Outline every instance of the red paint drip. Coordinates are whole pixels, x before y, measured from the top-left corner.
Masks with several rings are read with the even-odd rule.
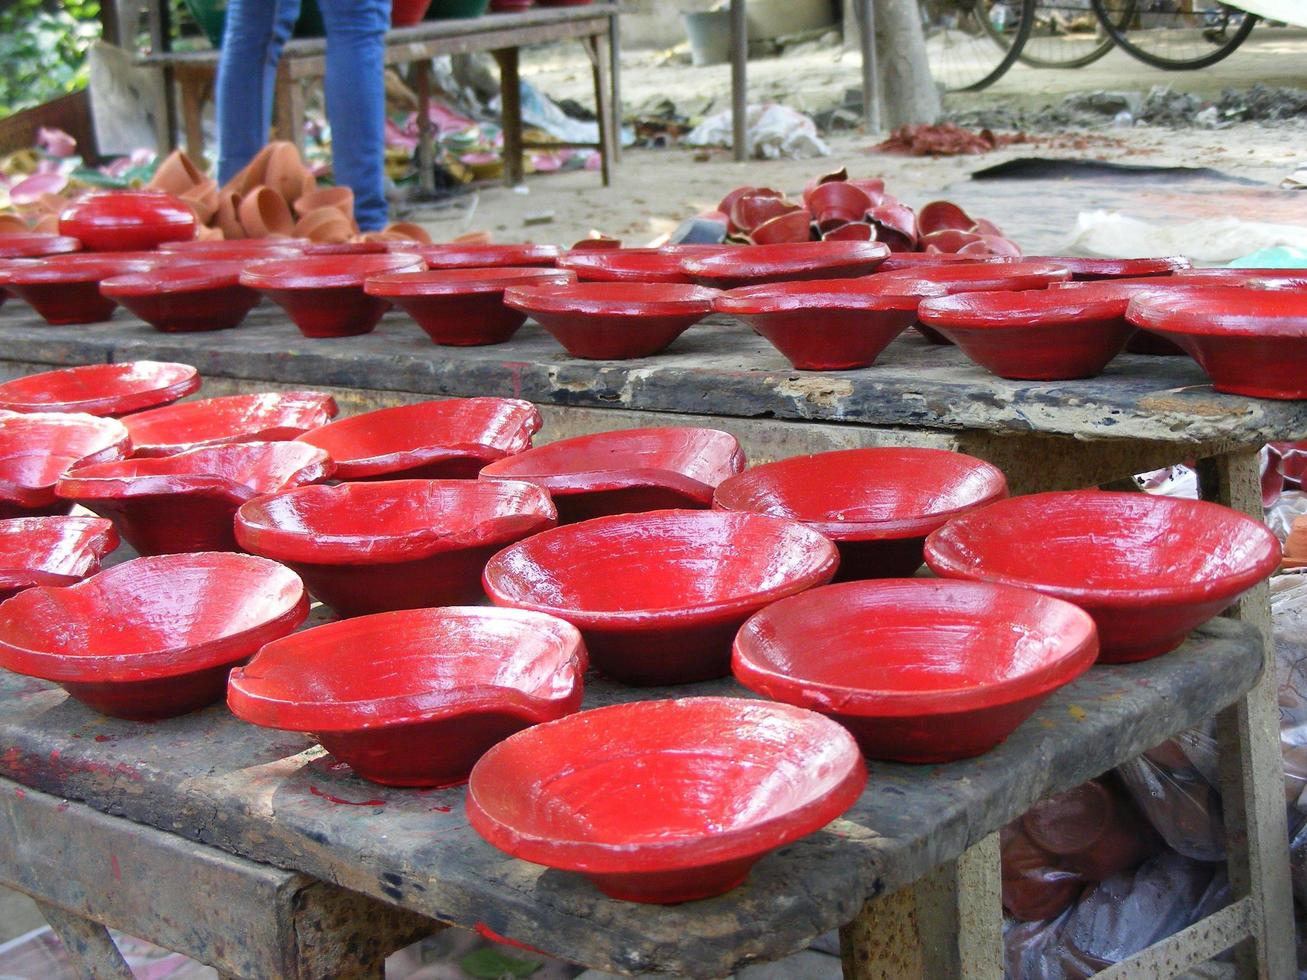
[[[452,807],[448,805],[437,805],[430,808],[432,811],[444,813],[449,813],[452,811]]]
[[[118,859],[115,855],[111,855],[110,864],[111,862],[111,870],[115,881],[121,882],[122,878],[121,870]]]
[[[375,807],[376,806],[384,806],[387,802],[383,799],[377,799],[361,801],[353,801],[340,798],[322,791],[315,786],[310,785],[309,789],[311,794],[324,799],[334,804],[342,805]]]
[[[94,736],[94,741],[98,743],[109,742],[114,740],[113,736],[106,735],[102,734],[97,734],[99,735]]]
[[[491,941],[533,953],[546,956],[551,955],[539,949],[504,936],[497,933],[481,922],[477,922],[474,927],[475,931],[483,937]]]
[[[27,793],[21,788],[15,788],[15,794],[18,799],[26,799]]]

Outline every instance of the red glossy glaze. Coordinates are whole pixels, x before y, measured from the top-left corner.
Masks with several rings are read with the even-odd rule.
[[[245,263],[240,261],[206,261],[202,264],[182,264],[116,276],[103,280],[100,285],[100,293],[120,304],[161,332],[170,333],[211,331],[236,327],[260,300],[259,292],[240,284],[240,276]]]
[[[328,338],[362,335],[371,332],[390,305],[388,301],[365,293],[364,282],[371,277],[392,272],[415,271],[423,268],[422,260],[412,253],[388,253],[380,254],[311,255],[248,264],[240,277],[241,284],[260,291],[283,308],[305,337]]]
[[[526,320],[526,314],[503,305],[504,290],[516,286],[560,286],[576,282],[572,272],[541,267],[487,269],[449,269],[389,274],[368,278],[364,292],[390,301],[410,315],[436,344],[470,346],[503,343],[510,339]]]
[[[1180,256],[1120,259],[1110,258],[1089,258],[1073,256],[1057,256],[1039,257],[1029,256],[1028,260],[1049,262],[1069,268],[1075,281],[1090,281],[1142,277],[1164,277],[1176,272],[1191,269],[1192,264],[1188,259]]]
[[[471,827],[495,847],[524,860],[585,875],[604,894],[623,900],[667,904],[708,898],[737,887],[762,855],[822,828],[850,807],[866,787],[866,772],[854,740],[835,723],[812,712],[786,705],[731,698],[693,698],[623,704],[583,712],[518,733],[487,752],[473,769],[466,799]]]
[[[239,505],[257,496],[279,492],[326,479],[335,468],[325,451],[295,442],[246,442],[208,447],[161,458],[137,458],[74,468],[58,482],[57,495],[112,520],[124,539],[141,555],[238,550],[232,524]]]
[[[300,250],[303,255],[314,257],[376,255],[387,253],[391,251],[389,243],[378,241],[349,241],[332,243],[310,242],[302,246]],[[406,249],[407,253],[412,254],[415,249]]]
[[[311,390],[244,394],[189,401],[128,416],[125,422],[132,435],[133,455],[138,456],[166,456],[205,446],[254,441],[286,441],[326,424],[338,411],[331,395]]]
[[[1077,603],[1094,617],[1100,636],[1100,662],[1112,663],[1144,660],[1175,649],[1190,630],[1228,607],[1238,596],[1274,572],[1281,556],[1280,543],[1264,525],[1232,510],[1211,503],[1133,493],[1078,491],[1030,495],[1002,501],[951,521],[928,538],[924,555],[930,568],[941,576],[994,582],[1030,588]]]
[[[822,233],[822,241],[871,241],[874,237],[874,232],[870,225],[863,222],[852,222],[836,226]]]
[[[206,261],[247,263],[266,260],[291,258],[304,253],[302,248],[285,244],[284,240],[268,239],[244,239],[240,240],[211,240],[176,243],[171,246],[162,246],[158,251],[191,259],[202,259]]]
[[[768,188],[746,188],[732,201],[728,210],[728,222],[732,233],[749,234],[755,229],[783,215],[804,211],[801,206],[785,198],[778,192]]]
[[[922,548],[927,535],[954,517],[1007,496],[1006,479],[996,467],[970,456],[940,449],[883,447],[835,451],[791,458],[756,466],[720,484],[713,499],[715,509],[754,512],[800,521],[835,542],[840,551],[839,579],[907,577],[922,564]]]
[[[70,204],[59,216],[59,234],[77,238],[87,250],[103,252],[149,250],[163,243],[194,238],[198,222],[192,209],[177,197],[158,191],[110,191],[88,195]]]
[[[110,522],[100,518],[73,516],[47,516],[0,520],[0,601],[6,600],[27,588],[35,586],[57,586],[71,584],[99,571],[100,560],[117,547],[119,540]]]
[[[1013,261],[1009,256],[987,256],[961,255],[953,253],[929,252],[898,252],[890,255],[878,269],[879,273],[904,270],[913,270],[925,267],[964,263],[969,264],[1002,262]]]
[[[574,357],[590,359],[625,359],[648,356],[661,351],[712,310],[713,291],[686,284],[656,283],[594,282],[558,287],[515,287],[505,291],[504,304],[529,314]]]
[[[526,483],[455,480],[400,480],[308,487],[248,502],[236,512],[236,538],[243,549],[282,561],[299,571],[315,596],[344,616],[474,602],[482,598],[480,576],[487,560],[506,545],[555,525],[557,515],[544,490]]]
[[[868,213],[867,218],[875,227],[877,240],[883,243],[893,252],[913,251],[917,247],[916,224],[916,217],[912,209],[896,201],[885,198],[880,204],[872,208]]]
[[[465,782],[474,764],[490,747],[523,728],[562,717],[580,708],[586,652],[578,630],[560,619],[526,611],[471,607],[448,607],[387,612],[324,625],[289,636],[265,646],[247,666],[231,672],[227,703],[237,718],[266,727],[311,733],[331,754],[368,780],[396,786],[448,786]]]
[[[827,226],[835,226],[852,222],[861,222],[873,205],[871,198],[863,190],[845,181],[833,181],[820,184],[804,196],[806,205],[816,222],[825,230]]]
[[[38,233],[9,233],[0,235],[0,259],[33,258],[80,251],[81,243],[73,237]]]
[[[945,230],[971,231],[977,223],[962,208],[950,201],[940,200],[925,204],[916,212],[916,225],[918,237],[923,237]]]
[[[609,431],[559,440],[489,464],[480,473],[482,479],[526,480],[547,490],[558,510],[560,523],[567,524],[607,515],[677,508],[706,508],[711,504],[714,487],[745,467],[745,458],[737,440],[727,432],[707,428],[667,427]]]
[[[485,464],[530,448],[533,435],[543,423],[535,406],[524,400],[480,397],[430,401],[378,410],[342,419],[299,437],[299,441],[324,449],[336,464],[336,478],[344,481],[382,479],[474,479]]]
[[[582,630],[595,667],[617,680],[638,685],[687,683],[726,675],[729,670],[729,646],[735,632],[747,617],[773,600],[831,580],[839,560],[833,545],[821,535],[794,522],[766,516],[698,510],[665,510],[598,518],[540,534],[497,553],[485,567],[484,586],[494,604],[547,612],[567,620]]]
[[[21,414],[0,412],[0,518],[6,518],[66,513],[69,505],[55,497],[55,484],[66,471],[76,465],[120,459],[127,455],[131,446],[128,430],[119,421],[72,413],[35,413]]]
[[[419,24],[427,12],[432,0],[394,0],[392,7],[391,23],[392,27],[410,27]]]
[[[168,404],[199,389],[201,380],[195,368],[186,364],[151,361],[129,361],[112,364],[95,364],[38,373],[0,384],[0,409],[18,412],[77,412],[100,416],[119,416]]]
[[[882,243],[839,240],[745,247],[701,256],[690,256],[682,258],[682,267],[695,281],[705,285],[726,288],[792,280],[849,278],[869,275],[888,256],[889,251]]]
[[[127,273],[148,271],[155,264],[138,257],[122,257],[110,255],[72,253],[27,261],[17,260],[7,263],[0,272],[0,285],[19,296],[51,325],[64,325],[101,322],[110,318],[118,302],[99,293],[99,283],[106,278]]]
[[[1049,290],[1072,290],[1078,296],[1095,301],[1116,300],[1120,305],[1123,319],[1130,300],[1143,293],[1163,290],[1169,292],[1177,290],[1211,288],[1211,282],[1181,278],[1185,274],[1159,275],[1149,277],[1106,279],[1079,282],[1055,283]],[[1158,356],[1187,356],[1185,351],[1169,340],[1145,330],[1136,329],[1127,341],[1125,350],[1130,353]]]
[[[777,245],[809,242],[812,237],[812,216],[805,210],[794,210],[776,216],[755,227],[749,234],[749,240],[754,246]]]
[[[671,246],[660,248],[640,248],[599,250],[589,249],[566,253],[557,260],[558,268],[572,271],[582,281],[690,283],[691,279],[681,268],[681,260],[685,255],[707,254],[714,251],[728,249],[734,246]]]
[[[736,316],[773,344],[798,370],[837,370],[865,367],[872,364],[885,348],[915,321],[918,297],[887,294],[868,286],[869,279],[836,279],[766,284],[723,292],[714,301],[715,311]]]
[[[867,757],[911,763],[942,763],[979,755],[1001,743],[1048,695],[1090,669],[1099,651],[1092,617],[1073,604],[1028,590],[984,583],[913,579],[889,579],[872,582],[854,582],[815,589],[770,605],[746,622],[733,644],[733,673],[743,685],[771,699],[823,712],[852,731]]]
[[[422,256],[429,268],[438,269],[542,266],[553,267],[563,251],[555,246],[524,243],[518,244],[492,244],[478,245],[449,243],[432,245],[419,245],[410,250]]]
[[[1307,288],[1307,269],[1299,268],[1200,268],[1183,270],[1175,274],[1180,281],[1191,281],[1231,286],[1252,284],[1282,288],[1302,289]]]

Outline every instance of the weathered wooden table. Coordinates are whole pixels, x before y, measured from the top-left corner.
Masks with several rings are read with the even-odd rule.
[[[997,829],[1036,801],[1098,774],[1202,720],[1216,716],[1234,901],[1228,908],[1115,968],[1116,975],[1171,976],[1233,945],[1244,976],[1291,977],[1294,951],[1274,675],[1263,668],[1266,642],[1245,625],[1221,619],[1205,626],[1180,650],[1146,664],[1097,668],[1058,695],[999,749],[977,760],[930,768],[874,764],[868,792],[843,820],[763,860],[744,887],[720,898],[683,907],[639,907],[607,900],[573,876],[506,859],[468,830],[458,789],[424,793],[375,788],[333,768],[306,739],[244,727],[219,708],[152,726],[99,719],[42,683],[11,677],[0,679],[0,776],[42,793],[85,801],[92,816],[124,817],[249,860],[283,868],[444,922],[491,931],[574,961],[616,971],[670,971],[709,977],[793,951],[824,930],[842,925],[847,977],[996,977],[1001,974]],[[538,442],[588,431],[656,423],[709,424],[735,432],[754,461],[857,445],[912,444],[960,448],[1002,465],[1015,492],[1111,483],[1150,468],[1196,459],[1205,496],[1260,515],[1256,449],[1270,439],[1307,439],[1307,406],[1216,395],[1189,360],[1122,356],[1097,380],[1049,384],[999,381],[966,362],[960,353],[905,334],[870,370],[816,374],[795,372],[763,341],[736,323],[706,320],[658,357],[628,362],[583,362],[569,358],[534,324],[499,348],[436,348],[404,317],[391,313],[369,337],[308,341],[266,305],[234,332],[164,336],[125,316],[103,325],[51,329],[19,307],[0,311],[0,378],[60,365],[150,357],[191,362],[206,376],[204,393],[307,386],[334,391],[346,413],[444,395],[495,394],[530,398],[547,418]],[[14,876],[48,846],[56,822],[32,818],[14,858],[0,849],[0,876],[40,895],[40,886]],[[734,690],[729,680],[666,691],[634,691],[599,681],[589,686],[588,703]],[[1267,632],[1269,616],[1264,585],[1240,603],[1236,615]],[[5,805],[17,827],[23,807],[13,795]]]

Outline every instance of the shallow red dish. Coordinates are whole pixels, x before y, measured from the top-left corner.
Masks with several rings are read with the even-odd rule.
[[[10,233],[0,235],[0,259],[33,258],[80,251],[82,245],[77,239],[67,236],[39,233]]]
[[[388,301],[364,293],[364,283],[368,278],[390,272],[415,271],[423,268],[422,260],[415,254],[386,252],[382,254],[309,255],[248,264],[238,280],[242,285],[258,290],[282,307],[304,336],[311,338],[330,338],[360,335],[371,332],[390,305]]]
[[[708,246],[615,249],[605,250],[587,249],[565,253],[557,259],[557,267],[571,271],[582,281],[688,283],[693,280],[681,269],[681,259],[686,256],[721,250],[733,250],[733,246]]]
[[[368,780],[394,786],[448,786],[462,783],[485,750],[521,729],[570,714],[580,707],[587,656],[578,630],[560,619],[526,611],[471,607],[449,607],[388,612],[327,624],[277,640],[264,647],[248,665],[231,672],[227,704],[238,718],[265,727],[311,733],[327,751]]]
[[[554,266],[562,251],[558,246],[523,243],[472,245],[449,243],[450,244],[418,245],[408,250],[421,255],[430,269],[448,269],[539,266]]]
[[[735,437],[718,429],[684,427],[658,427],[600,432],[557,441],[491,463],[480,472],[481,479],[525,480],[547,489],[558,511],[560,523],[565,524],[607,515],[676,508],[707,508],[711,504],[714,488],[726,478],[743,470],[746,459]]]
[[[1222,267],[1187,269],[1174,274],[1179,281],[1188,281],[1218,285],[1255,285],[1299,289],[1307,288],[1307,268],[1245,268]]]
[[[835,542],[840,551],[839,579],[906,577],[921,566],[924,538],[952,518],[1007,496],[1007,485],[1001,470],[969,455],[931,448],[872,447],[799,456],[757,466],[723,482],[712,498],[715,509],[767,514],[801,522]]]
[[[666,904],[709,898],[738,886],[761,856],[824,827],[856,802],[866,784],[866,771],[854,739],[839,725],[815,713],[787,705],[732,698],[693,698],[629,703],[583,712],[515,734],[487,752],[472,770],[467,797],[468,818],[473,828],[492,845],[523,860],[586,875],[604,895],[624,900]]]
[[[312,257],[378,255],[393,251],[389,242],[377,241],[315,242],[310,242],[302,246],[300,250],[301,254]],[[415,249],[405,248],[405,253],[412,254]]]
[[[278,258],[290,258],[303,253],[308,241],[293,239],[262,238],[258,239],[217,240],[198,240],[168,243],[159,247],[160,252],[171,253],[186,257],[218,261],[257,261]]]
[[[649,356],[662,350],[711,311],[714,292],[694,285],[663,283],[590,282],[558,287],[513,287],[504,293],[504,303],[531,316],[573,356],[588,359],[626,359]]]
[[[818,533],[794,522],[768,516],[698,510],[665,510],[598,518],[544,532],[503,550],[487,563],[484,575],[485,591],[495,604],[546,612],[567,620],[582,630],[595,667],[617,680],[638,685],[687,683],[727,675],[731,639],[747,617],[774,600],[831,580],[839,560],[834,546]]]
[[[102,252],[150,250],[163,243],[194,238],[198,222],[194,212],[180,199],[159,191],[108,191],[88,195],[68,205],[59,216],[59,233],[78,239],[87,250]]]
[[[83,464],[121,459],[131,450],[129,431],[116,420],[75,413],[19,413],[0,412],[0,519],[66,513],[70,505],[55,496],[55,484],[69,468]]]
[[[474,602],[482,598],[480,577],[487,560],[506,545],[556,525],[556,512],[545,491],[528,483],[459,480],[400,480],[308,487],[247,502],[236,512],[236,541],[247,551],[285,562],[302,574],[312,594],[344,616]]]
[[[1148,659],[1176,648],[1193,628],[1227,608],[1238,596],[1274,572],[1282,555],[1278,540],[1262,523],[1213,503],[1133,493],[1075,491],[1030,495],[1002,501],[954,519],[927,538],[925,561],[937,575],[1026,587],[1076,603],[1093,616],[1099,630],[1101,663],[1118,663]]]
[[[233,522],[238,506],[255,497],[279,492],[326,479],[335,468],[325,451],[296,442],[248,442],[207,447],[160,458],[137,458],[78,467],[65,474],[56,488],[57,495],[112,520],[120,533],[141,555],[210,551],[237,551]]]
[[[45,516],[0,520],[0,602],[30,587],[68,585],[98,572],[101,559],[117,547],[119,540],[110,521],[99,518],[74,516]]]
[[[1004,256],[977,256],[979,255],[936,252],[894,252],[878,268],[878,273],[906,270],[914,270],[926,267],[955,264],[988,264],[1016,261],[1012,257]]]
[[[1077,297],[1096,302],[1114,300],[1119,305],[1123,321],[1130,300],[1145,292],[1188,290],[1212,288],[1213,282],[1183,278],[1186,274],[1182,272],[1171,275],[1122,279],[1105,279],[1093,281],[1057,283],[1048,288],[1052,291],[1072,290]],[[1145,330],[1137,329],[1126,342],[1125,352],[1155,356],[1187,356],[1185,351],[1169,340]]]
[[[450,269],[386,274],[368,278],[364,292],[390,301],[408,313],[436,344],[459,346],[489,345],[509,341],[526,320],[526,314],[504,305],[504,290],[516,286],[563,286],[577,281],[575,275],[567,271],[541,267],[488,269]]]
[[[201,380],[196,369],[186,364],[143,360],[106,364],[94,364],[33,374],[0,384],[0,409],[25,413],[37,412],[84,413],[99,416],[119,416],[168,404],[199,389]]]
[[[241,284],[240,279],[245,262],[209,260],[202,263],[172,265],[110,277],[100,283],[100,293],[120,304],[160,332],[171,333],[212,331],[236,327],[261,300],[258,292]]]
[[[1165,277],[1175,272],[1191,269],[1192,263],[1187,258],[1176,256],[1137,258],[1091,258],[1071,256],[1046,256],[1042,257],[1028,256],[1028,260],[1045,261],[1068,268],[1074,281],[1090,281],[1140,277]]]
[[[745,623],[733,645],[733,672],[742,685],[767,697],[827,714],[853,732],[867,757],[909,763],[942,763],[983,754],[1002,742],[1053,692],[1090,669],[1099,651],[1092,617],[1073,604],[1032,591],[985,583],[913,579],[888,579],[872,582],[855,582],[814,589],[768,606]]]
[[[189,401],[128,416],[125,422],[132,436],[133,456],[167,456],[205,446],[252,441],[286,441],[326,424],[337,412],[336,402],[329,394],[311,391],[287,391],[244,394]]]
[[[110,318],[118,303],[100,293],[99,284],[104,279],[128,273],[149,271],[156,264],[134,256],[126,257],[103,254],[70,253],[29,260],[17,260],[7,263],[0,272],[0,285],[19,296],[52,326],[102,322]]]
[[[837,240],[740,247],[701,255],[682,256],[681,267],[696,283],[725,289],[772,282],[811,279],[830,279],[860,277],[872,273],[889,254],[889,249],[883,243],[871,241],[842,241]]]
[[[528,401],[490,397],[430,401],[383,409],[346,418],[306,433],[298,440],[325,450],[335,463],[337,480],[412,479],[473,479],[487,463],[527,450],[542,421],[538,410]]]

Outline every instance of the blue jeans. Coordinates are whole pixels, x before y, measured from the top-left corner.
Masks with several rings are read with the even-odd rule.
[[[362,231],[382,229],[389,218],[383,182],[385,102],[383,70],[384,34],[390,23],[391,0],[319,0],[327,37],[325,90],[327,115],[332,131],[333,173],[337,183],[351,187],[355,197],[355,217]],[[300,0],[229,0],[217,82],[217,121],[219,137],[218,180],[224,185],[266,144],[270,128],[278,60],[298,17]]]

